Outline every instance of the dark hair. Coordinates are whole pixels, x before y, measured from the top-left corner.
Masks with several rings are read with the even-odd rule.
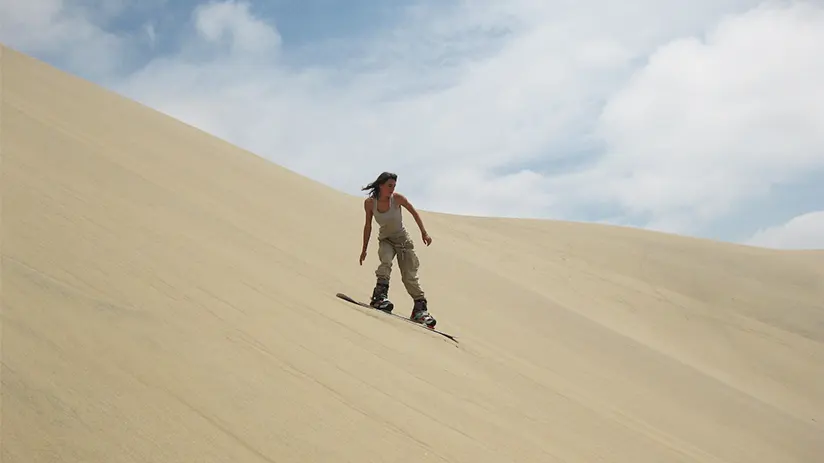
[[[376,180],[366,186],[362,188],[362,191],[370,190],[369,197],[377,198],[379,194],[379,187],[389,180],[397,180],[397,174],[389,172],[383,172],[378,176]]]

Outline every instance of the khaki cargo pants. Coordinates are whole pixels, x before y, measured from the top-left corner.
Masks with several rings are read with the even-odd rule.
[[[401,273],[401,279],[409,295],[415,300],[424,298],[425,294],[421,288],[419,283],[417,274],[419,266],[419,261],[414,249],[414,244],[407,232],[402,232],[393,236],[379,237],[378,255],[380,263],[375,272],[378,282],[389,283],[394,258],[397,257],[399,269]]]

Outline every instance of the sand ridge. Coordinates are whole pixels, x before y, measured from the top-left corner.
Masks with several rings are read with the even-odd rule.
[[[2,461],[7,462],[560,462],[815,462],[824,450],[824,253],[782,252],[610,226],[549,221],[464,217],[422,212],[435,243],[423,247],[413,221],[407,220],[422,263],[421,280],[441,329],[459,337],[459,344],[335,298],[337,291],[364,299],[370,293],[377,261],[374,241],[363,268],[357,264],[363,220],[359,198],[347,196],[145,107],[10,49],[2,48],[0,127],[2,162]],[[412,308],[395,269],[390,295],[401,314]]]

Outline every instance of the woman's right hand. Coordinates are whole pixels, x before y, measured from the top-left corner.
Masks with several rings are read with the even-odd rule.
[[[361,252],[360,259],[360,265],[362,265],[364,260],[365,260],[367,253],[366,249]]]

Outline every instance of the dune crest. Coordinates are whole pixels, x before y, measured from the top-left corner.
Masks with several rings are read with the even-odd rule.
[[[813,463],[824,455],[824,259],[821,252],[781,252],[624,228],[563,222],[465,217],[422,212],[435,243],[423,247],[413,220],[405,217],[422,261],[421,280],[441,329],[459,337],[460,344],[338,299],[338,291],[363,299],[370,295],[377,261],[374,241],[363,268],[357,264],[363,221],[360,198],[344,195],[157,112],[5,47],[0,50],[0,174],[2,181],[2,417],[0,458],[5,463],[82,462],[602,462]],[[390,295],[401,315],[412,309],[395,267]]]

